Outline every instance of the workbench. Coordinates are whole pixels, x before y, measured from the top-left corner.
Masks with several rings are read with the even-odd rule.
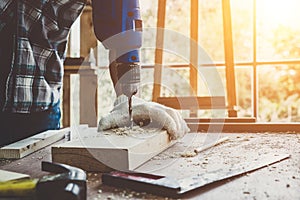
[[[226,136],[230,139],[223,143],[205,151],[193,157],[184,157],[184,153],[196,148],[211,136],[209,133],[189,133],[180,141],[165,151],[155,157],[137,169],[139,171],[161,175],[169,176],[178,179],[203,173],[216,170],[229,170],[234,167],[243,165],[260,158],[260,156],[271,154],[290,154],[291,157],[278,163],[272,165],[245,175],[203,188],[202,190],[197,190],[187,195],[183,196],[184,199],[228,199],[232,200],[251,199],[300,199],[300,134],[294,133],[245,133],[241,134],[233,133],[224,133],[217,135],[219,137]],[[88,172],[88,199],[171,199],[164,197],[160,197],[149,194],[105,186],[101,184],[101,173]],[[51,148],[49,146],[41,150],[18,160],[0,160],[0,169],[28,174],[32,177],[41,177],[47,173],[41,171],[41,161],[51,161]],[[64,142],[60,140],[58,143]]]

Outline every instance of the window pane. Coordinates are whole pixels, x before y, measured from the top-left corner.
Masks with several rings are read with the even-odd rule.
[[[235,61],[237,62],[240,61],[252,61],[253,59],[253,0],[231,0],[232,25],[233,40]]]
[[[253,107],[252,96],[252,77],[253,79],[252,72],[252,67],[250,66],[245,66],[239,67],[235,66],[236,94],[238,117],[252,117],[253,115],[253,110],[252,105]],[[227,100],[227,89],[232,92],[234,92],[229,88],[227,88],[226,81],[226,76],[225,67],[218,67],[219,77],[220,78],[221,78],[223,84],[224,94]]]
[[[173,68],[169,68],[165,67],[163,70],[163,74],[164,74],[162,79],[161,96],[189,96],[190,89],[189,78],[189,70],[186,68],[178,68],[180,69]]]
[[[299,99],[300,91],[300,65],[271,65],[259,66],[259,121],[269,121],[273,122],[286,121],[300,121],[300,97]]]
[[[253,112],[252,105],[253,107],[252,96],[252,79],[253,81],[252,72],[252,67],[242,66],[244,67],[236,67],[236,88],[238,113],[238,117],[251,117],[253,116]]]
[[[151,64],[149,63],[154,64],[155,47],[156,37],[156,30],[152,27],[156,27],[157,23],[157,13],[158,1],[156,0],[142,0],[141,2],[140,0],[141,11],[141,15],[143,22],[143,40],[141,52],[141,61],[142,63]]]
[[[222,0],[199,0],[199,42],[202,47],[212,59],[213,61],[217,62],[224,61],[224,49],[223,32],[222,9]]]
[[[266,60],[291,59],[299,58],[300,54],[300,50],[299,46],[300,40],[300,11],[299,13],[300,1],[298,0],[257,0],[257,31],[258,47],[257,51],[258,55],[258,59],[262,60]]]

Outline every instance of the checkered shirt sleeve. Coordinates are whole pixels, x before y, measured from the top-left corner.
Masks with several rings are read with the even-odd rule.
[[[41,111],[45,110],[59,101],[62,84],[63,70],[63,62],[65,54],[68,35],[73,22],[80,16],[85,4],[85,0],[0,0],[0,31],[9,23],[15,20],[16,27],[14,37],[14,46],[13,59],[9,76],[7,82],[5,105],[4,110],[21,113],[27,113]]]

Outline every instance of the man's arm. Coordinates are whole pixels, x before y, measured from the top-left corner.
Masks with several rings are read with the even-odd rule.
[[[45,17],[44,22],[45,30],[49,40],[52,42],[59,43],[66,40],[68,36],[71,26],[80,15],[85,6],[87,1],[85,0],[51,0],[43,6],[43,13]]]

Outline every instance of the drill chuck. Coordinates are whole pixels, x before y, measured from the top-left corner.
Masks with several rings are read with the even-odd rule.
[[[116,62],[118,83],[116,83],[115,87],[120,88],[122,93],[131,98],[131,96],[137,93],[140,81],[140,67],[138,64],[140,60],[139,52],[142,45],[142,21],[140,11],[140,5],[139,0],[92,0],[93,14],[93,20],[95,35],[101,41],[105,48],[113,52],[114,56],[110,58],[110,63]]]
[[[118,63],[117,68],[118,83],[117,83],[121,89],[123,94],[127,96],[127,97],[131,97],[131,96],[136,94],[137,93],[140,82],[140,65],[139,65],[136,63]]]

